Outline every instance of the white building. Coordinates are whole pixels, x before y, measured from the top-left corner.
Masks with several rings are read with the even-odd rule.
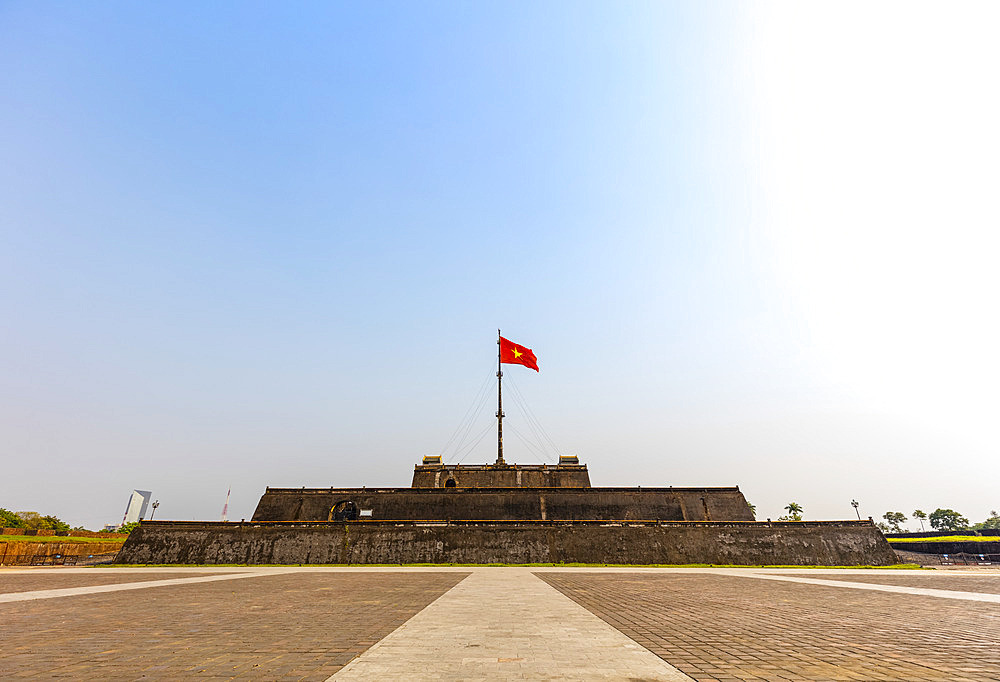
[[[145,514],[151,495],[151,491],[134,490],[130,496],[122,523],[122,525],[139,521],[144,518]]]

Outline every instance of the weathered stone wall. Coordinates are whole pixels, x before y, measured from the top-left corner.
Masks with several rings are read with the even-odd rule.
[[[727,488],[487,488],[297,489],[268,488],[260,499],[252,521],[326,521],[332,519],[331,510],[340,502],[351,501],[360,509],[371,510],[371,519],[378,520],[632,520],[701,521],[753,521],[753,516],[744,497],[737,487]]]
[[[361,521],[341,523],[277,523],[161,522],[143,522],[131,535],[117,558],[117,563],[260,564],[535,563],[685,564],[692,563],[750,565],[888,565],[896,562],[896,556],[878,530],[869,521],[777,523],[574,523],[540,522],[426,524]]]

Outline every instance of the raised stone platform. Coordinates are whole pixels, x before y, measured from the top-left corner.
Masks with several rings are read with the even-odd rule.
[[[464,520],[469,521],[570,520],[754,521],[751,511],[739,487],[689,488],[554,487],[548,488],[269,488],[261,498],[253,516],[252,521],[326,521],[359,518],[377,520]],[[342,516],[346,509],[356,510],[356,514]]]
[[[891,548],[871,521],[793,522],[789,523],[723,522],[490,521],[417,522],[363,521],[341,522],[143,522],[131,535],[116,559],[116,563],[237,564],[309,564],[508,563],[675,564],[754,565],[890,565],[898,562]]]

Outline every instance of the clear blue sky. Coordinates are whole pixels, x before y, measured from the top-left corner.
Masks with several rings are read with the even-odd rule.
[[[925,201],[930,189],[910,184],[871,195],[869,182],[841,183],[873,167],[883,179],[915,166],[892,148],[876,149],[884,168],[850,146],[857,134],[823,118],[838,105],[855,113],[875,96],[925,119],[914,134],[941,157],[959,126],[976,136],[976,158],[1000,146],[989,122],[998,107],[974,86],[943,94],[978,113],[958,126],[956,111],[909,106],[955,81],[955,72],[909,73],[922,42],[885,45],[886,35],[833,35],[869,49],[864,61],[827,63],[814,42],[829,34],[830,16],[798,17],[788,6],[723,3],[100,3],[0,3],[0,449],[0,507],[37,510],[92,527],[119,520],[131,488],[153,490],[163,518],[216,518],[231,484],[231,518],[249,517],[264,486],[405,485],[420,456],[440,452],[496,360],[495,329],[536,351],[542,372],[511,368],[509,373],[560,450],[579,455],[604,485],[740,485],[765,517],[795,499],[811,518],[845,518],[856,496],[865,514],[951,506],[978,521],[999,504],[996,438],[983,427],[997,399],[948,382],[975,366],[976,386],[996,378],[995,323],[982,322],[996,277],[961,280],[979,266],[989,238],[988,184],[945,191],[940,207],[964,201],[962,248],[948,248],[955,221],[920,204],[918,238],[907,220],[902,258],[895,232],[883,233],[885,207]],[[994,63],[990,39],[971,23],[948,37],[982,52],[957,55],[953,70]],[[897,83],[918,77],[924,90],[863,90],[854,79],[882,65]],[[956,340],[975,335],[955,367],[956,343],[919,332],[927,314],[939,314]],[[899,382],[913,365],[898,360],[898,334],[934,381]],[[950,289],[920,287],[945,249]],[[508,438],[507,460],[539,461],[514,438]],[[496,443],[488,437],[464,461],[491,461]],[[966,318],[953,301],[971,290],[978,294]],[[971,472],[962,482],[941,480],[942,459],[948,470]],[[829,219],[833,207],[863,207],[861,214]],[[885,311],[918,311],[898,324],[885,322]],[[869,142],[887,137],[860,117]],[[851,14],[828,9],[849,33]],[[941,23],[924,7],[925,29]],[[939,404],[943,385],[959,398]],[[833,165],[854,170],[825,178]],[[475,430],[492,419],[488,404]]]

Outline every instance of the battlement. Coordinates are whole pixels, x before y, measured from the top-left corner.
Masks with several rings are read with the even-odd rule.
[[[558,465],[525,465],[504,463],[467,465],[457,464],[443,464],[439,456],[423,457],[423,463],[415,466],[411,487],[416,488],[587,488],[591,486],[587,465],[580,465],[576,456],[562,456]]]

